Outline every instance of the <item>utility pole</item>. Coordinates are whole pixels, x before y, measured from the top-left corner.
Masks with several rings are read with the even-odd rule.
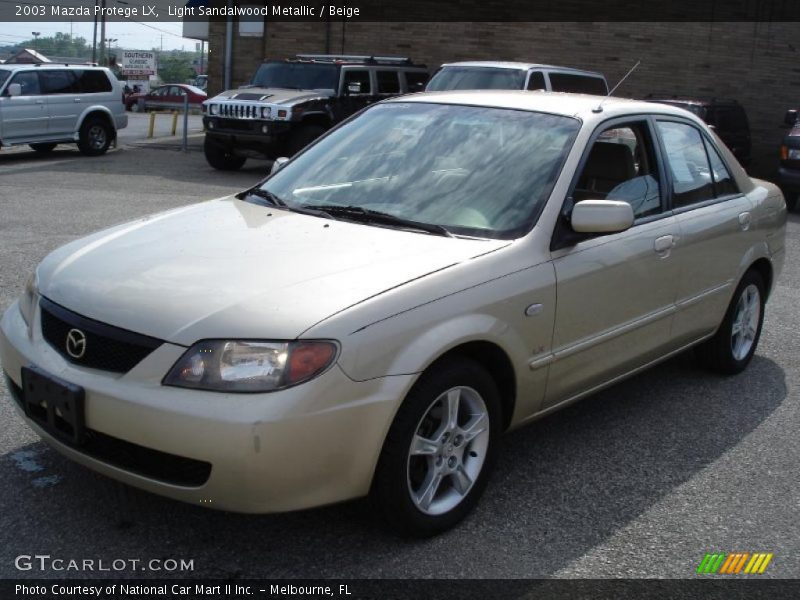
[[[106,0],[101,0],[101,8],[100,25],[101,29],[100,34],[100,43],[99,64],[102,66],[107,66],[105,58],[106,57],[105,48],[105,37],[106,19],[105,14],[106,4]]]
[[[31,32],[34,37],[34,50],[38,51],[38,39],[41,34],[41,32]]]
[[[95,10],[93,31],[92,54],[92,63],[97,63],[97,58],[96,54],[97,46],[97,11],[96,9],[98,5],[98,0],[95,0]]]

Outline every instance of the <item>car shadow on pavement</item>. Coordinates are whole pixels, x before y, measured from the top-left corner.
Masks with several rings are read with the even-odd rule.
[[[241,515],[213,511],[165,499],[113,482],[65,459],[37,441],[0,458],[0,475],[7,491],[0,503],[7,555],[37,552],[74,557],[193,558],[194,572],[173,574],[213,577],[388,577],[547,577],[604,541],[742,441],[780,405],[787,395],[783,370],[769,359],[757,355],[744,375],[727,378],[710,375],[695,366],[690,352],[506,436],[495,474],[475,513],[453,531],[429,540],[405,540],[383,530],[367,500],[283,515]],[[1,576],[13,576],[13,560],[4,560]],[[87,573],[64,573],[68,576],[85,577]]]

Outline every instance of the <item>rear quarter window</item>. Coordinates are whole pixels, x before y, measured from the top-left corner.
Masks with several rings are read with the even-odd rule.
[[[596,95],[607,95],[608,91],[605,81],[599,77],[562,73],[550,73],[549,76],[552,91],[589,94]]]
[[[77,77],[76,88],[76,93],[100,93],[113,91],[112,85],[105,72],[100,70],[84,70],[75,72]]]

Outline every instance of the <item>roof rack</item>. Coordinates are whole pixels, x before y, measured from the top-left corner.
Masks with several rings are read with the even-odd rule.
[[[392,56],[354,55],[313,54],[297,54],[296,58],[300,60],[308,60],[322,62],[355,62],[367,64],[413,64],[410,58],[406,57]]]
[[[38,67],[43,66],[98,66],[98,63],[72,63],[50,62],[46,62],[36,61],[38,62],[26,63],[10,63],[8,64],[30,65]]]

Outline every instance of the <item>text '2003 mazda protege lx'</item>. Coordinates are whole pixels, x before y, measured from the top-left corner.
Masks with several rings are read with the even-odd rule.
[[[508,91],[423,93],[376,104],[315,142],[257,186],[234,197],[213,200],[125,224],[68,244],[42,260],[21,298],[2,319],[2,362],[12,395],[27,423],[60,452],[92,469],[135,486],[191,503],[210,498],[215,508],[246,512],[288,511],[372,494],[390,522],[407,533],[431,534],[452,526],[475,505],[496,459],[499,435],[694,345],[705,364],[727,375],[744,370],[756,350],[767,298],[783,263],[786,211],[784,200],[776,186],[750,178],[702,121],[677,107],[591,96]]]

